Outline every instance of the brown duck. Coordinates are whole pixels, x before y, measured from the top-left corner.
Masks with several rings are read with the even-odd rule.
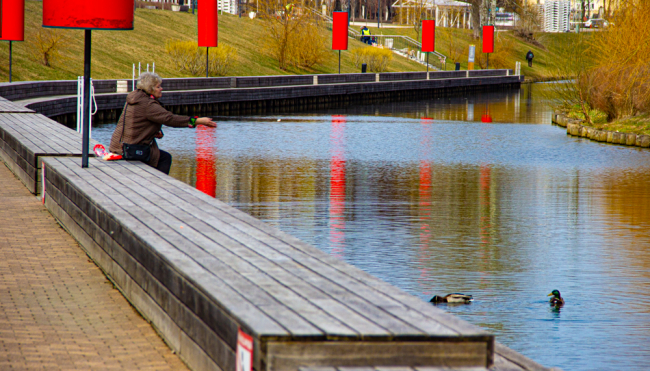
[[[437,295],[432,298],[430,302],[435,304],[442,303],[451,303],[468,304],[473,300],[472,295],[468,295],[459,293],[452,293],[442,297]]]

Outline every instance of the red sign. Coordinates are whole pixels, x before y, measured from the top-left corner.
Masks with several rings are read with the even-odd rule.
[[[494,51],[494,26],[483,26],[483,53],[493,53]]]
[[[134,19],[134,0],[113,0],[109,1],[89,0],[43,0],[43,27],[62,28],[96,29],[117,30],[132,30]]]
[[[198,47],[218,47],[218,11],[217,0],[198,0]]]
[[[422,20],[422,52],[435,52],[435,20]]]
[[[236,364],[236,371],[252,371],[253,357],[253,340],[251,336],[245,333],[239,328],[238,335],[237,345]]]
[[[0,19],[1,17],[0,26],[1,24],[0,40],[9,41],[24,41],[24,11],[25,7],[24,0],[0,0]]]
[[[333,13],[333,20],[332,43],[332,50],[348,50],[348,12],[342,12],[338,11]]]

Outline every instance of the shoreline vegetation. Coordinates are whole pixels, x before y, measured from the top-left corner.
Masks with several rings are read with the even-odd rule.
[[[573,118],[564,113],[559,112],[555,112],[552,117],[553,124],[563,127],[565,127],[568,135],[576,136],[590,139],[594,141],[630,146],[634,146],[644,148],[650,148],[650,135],[643,133],[636,133],[627,131],[609,130],[604,129],[604,126],[598,127],[584,125],[584,120]],[[631,128],[624,125],[620,125],[621,128],[629,129]],[[647,117],[646,121],[650,122]]]
[[[552,84],[547,93],[547,97],[556,111],[577,127],[567,130],[570,134],[585,136],[595,140],[630,145],[635,145],[635,137],[645,138],[650,132],[650,66],[647,61],[647,56],[650,52],[650,28],[646,27],[650,19],[650,2],[646,0],[629,0],[620,5],[610,20],[610,26],[600,32],[596,32],[589,38],[580,38],[575,48],[567,50],[566,59],[570,62],[557,69],[556,76],[576,76],[572,79],[561,83]]]

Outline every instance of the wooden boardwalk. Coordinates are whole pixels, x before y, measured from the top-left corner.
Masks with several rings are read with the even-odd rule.
[[[81,169],[74,160],[62,158],[49,158],[44,160],[46,206],[90,253],[110,275],[120,277],[117,284],[134,290],[125,294],[134,302],[147,302],[154,317],[169,322],[165,325],[154,322],[158,328],[176,328],[168,334],[181,331],[192,346],[206,353],[205,363],[214,362],[214,369],[233,370],[238,327],[253,337],[256,351],[255,364],[256,370],[295,370],[302,365],[378,366],[385,365],[425,365],[490,366],[493,362],[493,336],[381,281],[189,186],[140,163],[91,161],[89,169]],[[182,350],[182,344],[170,342]]]

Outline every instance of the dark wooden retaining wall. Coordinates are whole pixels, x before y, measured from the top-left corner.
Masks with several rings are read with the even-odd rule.
[[[176,113],[195,115],[235,115],[292,112],[326,108],[335,108],[357,103],[380,103],[385,101],[408,100],[469,92],[483,91],[520,86],[523,76],[511,76],[507,70],[489,70],[485,74],[500,74],[496,76],[466,78],[467,71],[455,71],[430,73],[430,79],[426,81],[426,73],[366,74],[345,75],[347,79],[365,78],[369,76],[386,80],[396,78],[411,79],[405,80],[358,83],[321,83],[321,80],[336,81],[335,75],[326,75],[318,78],[318,84],[314,85],[313,76],[300,76],[287,80],[295,83],[310,80],[310,84],[258,87],[268,83],[280,83],[284,77],[266,78],[231,78],[237,80],[236,85],[244,84],[250,88],[179,91],[167,87],[180,85],[170,79],[164,81],[166,91],[161,99],[163,103]],[[49,117],[56,117],[57,121],[69,125],[75,121],[76,109],[76,97],[55,97],[43,99],[27,104],[28,107]],[[126,93],[114,93],[95,96],[100,111],[98,119],[114,119],[119,116],[124,105]],[[477,74],[483,71],[472,71]],[[447,76],[460,76],[451,78]]]

